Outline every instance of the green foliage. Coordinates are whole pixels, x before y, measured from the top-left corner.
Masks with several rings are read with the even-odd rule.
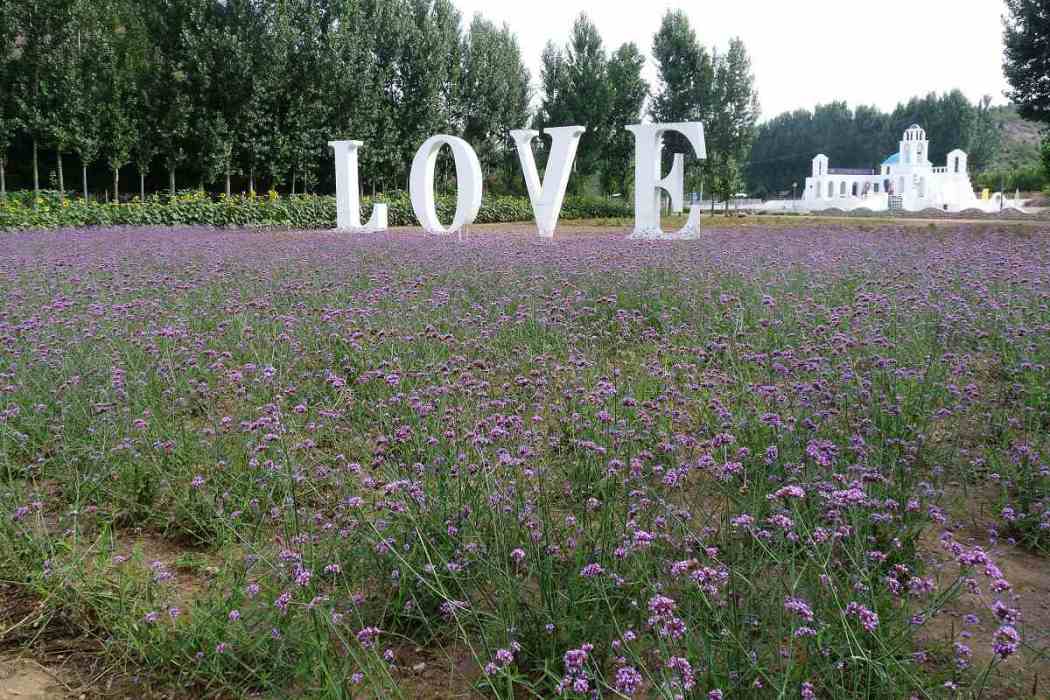
[[[743,186],[741,166],[749,159],[759,113],[758,97],[746,47],[739,38],[731,39],[727,53],[710,52],[700,43],[684,11],[667,11],[653,42],[653,54],[657,63],[659,79],[658,89],[650,105],[650,116],[657,122],[703,121],[706,131],[707,161],[702,169],[687,163],[687,188],[694,190],[701,188],[698,179],[705,176],[709,187],[726,200]],[[668,168],[674,153],[691,153],[692,149],[681,136],[673,134],[668,137],[664,167]]]
[[[755,89],[750,60],[743,42],[739,39],[733,39],[725,56],[716,58],[715,86],[717,107],[710,120],[708,164],[706,169],[712,177],[713,192],[726,202],[743,187],[741,165],[748,160],[755,135],[755,127],[759,114],[758,98]]]
[[[15,30],[10,6],[5,3],[0,8],[0,197],[6,193],[6,166],[9,148],[18,128],[14,91],[15,65],[14,58]]]
[[[1032,164],[1009,169],[993,170],[978,174],[974,179],[974,184],[977,189],[988,189],[994,191],[1013,192],[1017,190],[1024,192],[1039,192],[1050,184],[1050,180],[1040,164]]]
[[[645,62],[635,44],[624,44],[609,57],[595,25],[584,13],[575,20],[568,42],[562,49],[549,42],[542,56],[541,83],[543,99],[534,123],[537,128],[577,124],[587,126],[575,166],[575,175],[569,186],[581,193],[589,183],[599,180],[609,189],[626,189],[630,171],[628,155],[633,147],[633,140],[622,130],[626,124],[637,123],[649,86],[640,73]]]
[[[529,123],[529,76],[524,67],[516,38],[505,24],[501,29],[480,16],[475,16],[463,41],[461,83],[459,87],[463,113],[463,136],[476,150],[486,175],[491,175],[502,168],[504,174],[514,173],[517,162],[515,150],[509,147],[509,132]]]
[[[42,192],[35,200],[31,192],[14,194],[0,201],[0,230],[74,228],[78,227],[124,225],[157,226],[194,225],[218,227],[230,226],[268,227],[277,226],[305,229],[334,227],[336,219],[335,198],[328,196],[304,195],[281,197],[273,193],[267,196],[221,196],[216,200],[201,192],[182,193],[174,198],[153,196],[144,202],[137,200],[122,205],[81,199],[61,201],[57,192]],[[562,220],[630,217],[632,213],[629,204],[622,199],[567,197],[562,212]],[[529,199],[522,197],[485,197],[476,223],[506,223],[532,221],[533,213]],[[403,192],[378,199],[388,205],[390,226],[413,226],[417,224],[408,195]],[[443,195],[436,198],[439,219],[446,222],[451,221],[456,205],[455,196]],[[362,207],[365,220],[371,213],[371,200],[365,197]]]
[[[654,37],[652,51],[658,70],[658,88],[650,106],[650,114],[656,122],[690,121],[704,121],[713,114],[715,107],[715,73],[713,57],[698,40],[685,12],[681,10],[672,10],[664,15],[660,28]]]
[[[1050,81],[1046,80],[1050,72],[1050,15],[1046,0],[1005,0],[1008,13],[1004,20],[1004,39],[1005,49],[1004,72],[1013,89],[1009,95],[1012,101],[1018,105],[1022,116],[1033,121],[1050,124]]]
[[[1050,186],[1050,132],[1044,138],[1041,145],[1041,161],[1044,177],[1048,186]]]
[[[628,42],[615,51],[608,62],[607,71],[610,88],[610,104],[607,118],[611,132],[605,155],[605,167],[603,171],[603,190],[608,193],[618,191],[625,194],[633,177],[634,141],[632,135],[624,129],[625,125],[633,123],[637,120],[640,106],[649,94],[649,86],[642,76],[646,59],[635,44]]]
[[[11,141],[16,152],[26,152],[32,140],[40,151],[74,152],[85,167],[101,159],[112,171],[112,187],[119,187],[119,171],[132,162],[141,177],[163,166],[173,193],[177,180],[224,190],[286,188],[294,192],[331,191],[335,187],[329,140],[353,138],[368,144],[361,152],[361,178],[367,192],[402,186],[406,168],[421,140],[435,133],[465,134],[480,149],[494,191],[521,191],[506,131],[528,125],[529,76],[513,33],[479,19],[464,37],[460,14],[450,0],[384,0],[328,3],[309,0],[200,2],[196,0],[167,0],[141,3],[123,0],[13,0],[0,13],[0,164],[4,166]],[[439,178],[451,180],[450,168],[441,167]],[[24,168],[15,177],[27,186]]]
[[[400,187],[419,143],[435,133],[459,134],[474,146],[483,165],[487,190],[498,195],[523,193],[523,183],[508,132],[530,123],[530,77],[514,33],[477,15],[466,30],[452,0],[376,0],[368,2],[289,0],[279,2],[168,0],[140,4],[131,0],[14,0],[0,14],[0,167],[13,140],[15,152],[25,153],[32,141],[36,173],[38,153],[76,154],[82,168],[83,194],[87,199],[94,163],[105,163],[111,178],[93,186],[119,199],[122,170],[132,164],[141,179],[140,199],[145,197],[148,174],[164,169],[170,195],[180,184],[222,191],[332,192],[334,173],[329,140],[360,139],[360,175],[363,192],[378,193]],[[570,185],[575,192],[629,192],[634,142],[624,125],[638,122],[649,92],[641,49],[629,43],[608,52],[595,24],[581,14],[562,49],[550,44],[543,58],[541,107],[533,122],[538,128],[575,124],[587,126]],[[709,149],[736,171],[745,160],[758,110],[746,51],[737,39],[722,58],[700,47],[683,14],[670,14],[656,42],[662,81],[653,112],[665,121],[710,120]],[[439,159],[437,178],[443,186],[454,181],[448,154]],[[688,188],[698,189],[699,170],[689,162]],[[667,153],[689,151],[672,136]],[[27,186],[24,166],[14,174],[21,187]]]

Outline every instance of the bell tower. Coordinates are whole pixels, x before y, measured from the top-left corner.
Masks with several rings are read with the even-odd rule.
[[[812,177],[819,178],[828,174],[828,170],[829,160],[827,156],[823,154],[819,154],[812,160]]]
[[[929,143],[925,132],[917,123],[906,130],[900,143],[900,164],[905,167],[924,166],[929,164]]]

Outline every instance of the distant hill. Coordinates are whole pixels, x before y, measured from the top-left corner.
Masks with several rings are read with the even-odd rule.
[[[990,162],[989,170],[1010,170],[1037,165],[1040,160],[1040,146],[1042,135],[1040,125],[1023,119],[1019,116],[1015,107],[1010,105],[992,108],[992,114],[998,126],[1001,139],[1000,146]]]

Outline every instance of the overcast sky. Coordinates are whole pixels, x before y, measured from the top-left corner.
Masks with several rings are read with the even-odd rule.
[[[548,39],[564,45],[575,16],[583,10],[596,22],[608,50],[632,40],[649,56],[654,35],[666,8],[685,8],[702,44],[724,47],[732,36],[741,36],[751,55],[765,120],[784,111],[845,99],[850,105],[873,104],[887,111],[911,96],[960,88],[972,101],[990,93],[997,104],[1005,102],[1006,81],[1002,74],[1001,0],[840,0],[834,2],[783,0],[691,0],[687,2],[602,0],[456,0],[466,26],[477,11],[498,23],[507,22],[518,37],[534,86],[538,87],[540,53]],[[655,88],[656,72],[651,58],[645,76]]]

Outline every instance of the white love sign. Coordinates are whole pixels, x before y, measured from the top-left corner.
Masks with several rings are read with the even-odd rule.
[[[483,182],[480,162],[475,152],[467,142],[455,136],[439,135],[429,138],[418,150],[413,162],[410,177],[410,195],[415,215],[426,232],[443,234],[459,232],[465,226],[473,223],[481,207]],[[436,164],[441,148],[446,145],[451,148],[456,166],[457,188],[457,205],[453,220],[449,228],[444,228],[438,218],[434,196],[434,181]]]
[[[416,153],[411,170],[409,188],[414,213],[425,231],[438,234],[457,233],[476,220],[482,202],[483,178],[480,163],[474,149],[463,139],[447,135],[437,135],[427,140]],[[661,199],[663,191],[669,194],[673,211],[682,212],[684,205],[684,154],[676,154],[669,175],[661,177],[664,134],[672,132],[683,135],[689,142],[698,160],[707,158],[703,126],[699,121],[669,124],[640,124],[625,127],[635,138],[635,238],[689,238],[699,234],[699,207],[693,207],[687,225],[677,233],[665,234],[660,225]],[[586,131],[584,126],[566,126],[545,129],[552,139],[546,168],[541,182],[531,144],[541,135],[535,130],[515,130],[511,132],[527,187],[539,236],[549,238],[554,236],[581,138]],[[375,204],[368,224],[360,224],[358,151],[363,145],[358,141],[332,141],[336,165],[337,230],[354,232],[372,232],[387,229],[387,205]],[[439,222],[434,195],[435,168],[439,153],[444,146],[451,148],[456,167],[457,204],[452,223],[446,228]]]
[[[696,158],[706,159],[706,148],[702,123],[692,122],[669,124],[644,124],[625,127],[634,134],[636,147],[635,168],[635,227],[632,238],[688,238],[699,234],[699,219],[701,208],[694,205],[685,227],[675,234],[667,235],[662,231],[660,221],[660,209],[661,191],[669,192],[672,200],[672,206],[681,209],[684,197],[684,159],[675,158],[674,166],[667,178],[661,178],[663,138],[666,133],[676,132],[685,136],[693,147]]]
[[[532,146],[533,140],[539,137],[539,132],[531,130],[516,130],[510,132],[517,148],[519,159],[525,179],[539,235],[548,238],[553,237],[563,204],[569,178],[580,140],[587,128],[580,126],[565,126],[545,130],[553,138],[542,185],[539,178]]]
[[[337,215],[337,229],[342,231],[367,232],[386,230],[388,226],[388,206],[384,204],[374,204],[369,222],[362,227],[360,220],[359,168],[358,159],[358,151],[364,144],[359,141],[333,141],[328,144],[334,151],[335,160]]]

